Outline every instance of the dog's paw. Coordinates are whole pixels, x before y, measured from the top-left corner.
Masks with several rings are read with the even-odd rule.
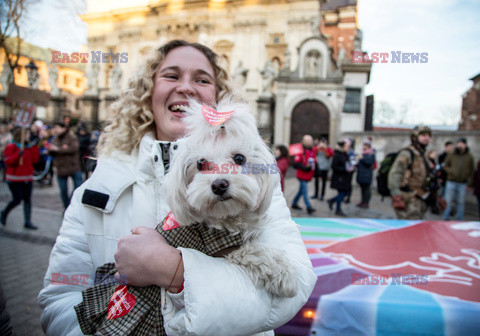
[[[296,296],[298,289],[298,279],[294,265],[291,264],[283,251],[269,248],[268,250],[263,246],[255,244],[245,244],[239,249],[233,252],[226,257],[228,261],[240,266],[245,270],[256,286],[265,288],[270,293],[276,296],[289,298]]]
[[[274,262],[271,266],[271,274],[268,275],[268,279],[265,283],[265,287],[267,291],[276,296],[289,298],[293,297],[297,294],[298,290],[298,277],[295,271],[295,267],[286,259],[284,253],[274,253],[276,254],[273,258]]]

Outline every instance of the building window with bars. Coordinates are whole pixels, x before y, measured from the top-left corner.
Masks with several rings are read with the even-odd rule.
[[[344,105],[343,112],[348,113],[360,113],[361,111],[361,89],[357,88],[347,88],[346,91],[345,103]]]

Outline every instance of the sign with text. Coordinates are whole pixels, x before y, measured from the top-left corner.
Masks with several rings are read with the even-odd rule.
[[[15,114],[15,125],[20,127],[27,128],[29,127],[33,120],[35,113],[36,108],[34,104],[22,102],[22,103],[18,104],[17,107],[14,112]]]
[[[19,104],[25,102],[40,106],[48,106],[50,96],[49,93],[40,90],[23,87],[18,86],[13,83],[10,83],[8,93],[6,99],[10,102],[15,104]]]

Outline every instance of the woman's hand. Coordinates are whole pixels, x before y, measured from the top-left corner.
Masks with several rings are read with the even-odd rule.
[[[119,240],[117,250],[114,256],[117,270],[116,278],[125,281],[129,284],[136,286],[144,286],[155,285],[168,289],[173,292],[177,292],[183,282],[183,262],[181,256],[180,251],[168,245],[166,241],[156,230],[145,227],[140,227],[132,229],[132,235],[124,237]]]

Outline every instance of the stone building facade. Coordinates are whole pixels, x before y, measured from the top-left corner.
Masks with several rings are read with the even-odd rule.
[[[321,13],[323,18],[322,23],[321,30],[324,34],[329,44],[333,50],[333,56],[336,60],[340,52],[340,58],[344,57],[351,58],[351,53],[357,46],[357,50],[361,41],[362,34],[357,25],[357,0],[337,0],[335,1],[330,1],[322,5]]]
[[[50,101],[48,107],[37,107],[36,114],[36,118],[50,123],[54,121],[61,120],[65,117],[76,118],[81,119],[81,113],[79,101],[85,90],[86,85],[86,81],[84,73],[85,69],[85,63],[52,63],[52,50],[43,48],[21,41],[21,54],[18,61],[18,65],[13,74],[14,83],[19,86],[25,87],[29,87],[26,65],[33,62],[38,69],[38,79],[34,85],[35,90],[36,89],[50,93]],[[0,48],[0,121],[7,122],[13,118],[13,112],[10,103],[6,101],[8,86],[11,76],[11,72],[6,59],[6,54],[2,48]],[[16,43],[15,39],[10,39]]]
[[[290,65],[296,63],[296,49],[300,41],[311,35],[314,29],[318,30],[318,25],[314,24],[319,17],[321,0],[274,0],[230,1],[209,0],[161,1],[106,1],[97,2],[89,1],[87,13],[81,17],[88,25],[88,50],[93,51],[120,53],[127,53],[128,62],[118,64],[121,70],[120,88],[125,88],[129,78],[135,71],[140,61],[153,49],[172,39],[183,39],[204,44],[212,48],[220,55],[222,63],[234,77],[237,84],[237,89],[241,89],[256,111],[256,101],[263,91],[275,91],[274,82],[268,88],[268,75],[273,72],[275,77],[288,61]],[[109,82],[110,74],[113,68],[112,64],[100,63],[97,71],[90,71],[87,67],[87,73],[97,74],[96,78],[89,78],[97,83],[98,95],[101,101],[116,95]],[[105,119],[106,104],[101,103],[99,119]],[[291,55],[288,60],[286,55]]]
[[[459,130],[472,131],[480,131],[480,73],[475,76],[469,79],[474,82],[472,86],[462,97],[462,104],[461,119],[459,125]]]
[[[365,86],[369,81],[371,69],[371,64],[352,64],[350,59],[335,61],[332,55],[333,51],[324,35],[319,33],[304,40],[298,48],[298,63],[295,71],[282,71],[277,80],[277,86],[275,106],[274,144],[289,144],[299,142],[304,134],[310,134],[315,138],[324,137],[333,142],[346,132],[360,132],[364,130],[366,110]]]
[[[127,1],[106,1],[89,3],[88,12],[81,17],[88,25],[88,49],[93,52],[124,54],[129,58],[127,62],[116,64],[106,63],[88,64],[87,75],[89,82],[86,94],[82,102],[86,115],[93,116],[97,113],[97,120],[107,120],[107,107],[118,95],[118,90],[126,87],[128,79],[134,72],[141,60],[154,48],[172,39],[182,39],[202,43],[214,49],[219,55],[224,66],[232,75],[237,90],[241,90],[250,103],[264,137],[275,144],[297,142],[302,134],[306,132],[316,137],[325,136],[333,140],[343,132],[363,130],[365,115],[365,102],[364,87],[368,83],[371,65],[351,64],[351,50],[361,50],[361,34],[356,22],[356,0],[264,0],[242,1],[185,0],[181,2],[145,0],[133,2]],[[115,82],[110,80],[115,67],[120,74]],[[98,101],[97,112],[92,110]]]

